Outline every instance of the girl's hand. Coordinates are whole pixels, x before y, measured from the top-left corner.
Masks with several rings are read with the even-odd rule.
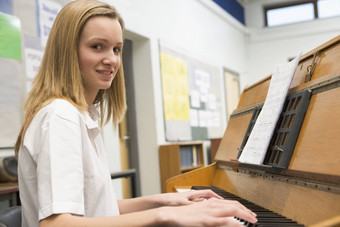
[[[192,190],[183,192],[173,193],[167,193],[159,194],[159,198],[163,206],[176,206],[187,205],[191,204],[195,202],[200,202],[209,199],[213,198],[220,199],[224,199],[211,190],[207,189],[208,190]]]
[[[257,223],[256,215],[250,210],[245,207],[237,201],[225,200],[212,198],[202,202],[193,203],[189,205],[185,206],[173,207],[167,207],[159,208],[164,211],[160,215],[164,218],[164,222],[166,226],[236,226],[243,226],[235,220],[232,219],[232,217],[237,217],[249,222],[253,223]]]

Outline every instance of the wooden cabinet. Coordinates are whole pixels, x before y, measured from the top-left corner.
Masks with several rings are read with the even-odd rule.
[[[183,143],[163,145],[159,146],[159,158],[161,178],[161,184],[162,192],[166,192],[166,181],[172,177],[204,166],[203,143],[201,142],[194,142],[190,143]]]

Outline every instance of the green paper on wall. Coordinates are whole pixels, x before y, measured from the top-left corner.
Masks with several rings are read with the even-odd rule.
[[[9,15],[1,13],[0,14],[0,57],[13,59],[17,60],[21,60],[21,31],[20,20],[16,17]]]

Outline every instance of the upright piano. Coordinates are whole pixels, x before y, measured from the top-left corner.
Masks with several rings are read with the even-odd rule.
[[[288,132],[288,136],[296,136],[285,145],[287,133],[281,127],[291,128],[290,123],[284,123],[285,119],[280,118],[278,124],[281,129],[276,136],[281,138],[273,138],[269,147],[271,154],[267,157],[262,165],[254,165],[236,161],[251,129],[251,123],[254,119],[255,111],[263,105],[270,85],[271,75],[244,89],[237,107],[232,113],[225,132],[218,148],[213,164],[169,179],[166,188],[167,192],[174,192],[178,189],[190,188],[194,186],[204,188],[216,188],[226,193],[230,193],[243,201],[247,201],[273,213],[282,216],[299,224],[307,226],[340,226],[340,70],[340,36],[338,36],[301,56],[288,91],[288,96],[295,97],[300,94],[308,93],[304,112],[300,114],[298,126]],[[284,165],[279,162],[282,158],[280,152],[290,147],[290,151],[286,156]],[[289,224],[268,224],[264,226],[289,226]],[[287,121],[294,121],[294,112]],[[284,108],[290,108],[291,104],[286,103]],[[269,156],[273,156],[271,160]]]

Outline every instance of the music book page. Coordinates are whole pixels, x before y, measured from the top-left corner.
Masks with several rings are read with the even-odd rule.
[[[277,66],[275,70],[272,75],[270,84],[266,99],[264,103],[263,107],[256,121],[251,133],[245,146],[240,156],[239,161],[254,164],[262,164],[264,160],[268,147],[275,129],[276,124],[281,113],[289,88],[301,55],[300,52],[297,57],[288,63],[281,65]]]

